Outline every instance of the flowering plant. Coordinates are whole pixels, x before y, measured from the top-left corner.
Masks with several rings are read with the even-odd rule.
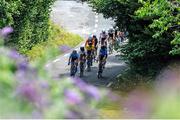
[[[55,80],[48,75],[48,72],[43,68],[48,59],[53,57],[53,55],[58,54],[58,51],[53,49],[49,51],[52,54],[48,54],[32,64],[27,61],[26,57],[20,54],[15,50],[11,50],[5,47],[1,43],[0,50],[0,106],[5,109],[0,109],[0,118],[10,118],[14,117],[21,118],[97,118],[97,112],[94,107],[98,104],[99,100],[103,98],[103,94],[105,95],[106,92],[100,91],[95,87],[87,84],[81,80],[77,78],[67,78]],[[1,30],[1,42],[9,33],[13,32],[13,28],[8,27]]]

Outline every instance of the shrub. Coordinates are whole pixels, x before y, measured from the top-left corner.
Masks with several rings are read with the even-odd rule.
[[[70,33],[61,28],[60,28],[56,25],[52,23],[51,22],[50,32],[49,30],[50,34],[50,35],[49,39],[45,42],[40,43],[36,45],[30,50],[25,53],[30,59],[30,60],[34,60],[43,56],[44,53],[45,55],[45,51],[49,48],[53,48],[52,47],[58,48],[60,46],[65,46],[69,47],[69,49],[74,47],[84,40],[78,35],[76,35],[72,33]],[[63,52],[62,49],[61,52]]]

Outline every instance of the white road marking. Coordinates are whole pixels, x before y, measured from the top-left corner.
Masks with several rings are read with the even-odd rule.
[[[94,21],[97,23],[100,21],[97,19]]]
[[[97,22],[95,25],[95,28],[99,27],[98,26]]]
[[[95,18],[98,18],[100,16],[96,15],[95,14]]]
[[[61,60],[60,59],[60,58],[57,59],[52,62],[55,63]]]

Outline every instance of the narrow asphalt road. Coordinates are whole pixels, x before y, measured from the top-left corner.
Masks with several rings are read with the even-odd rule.
[[[112,20],[108,19],[104,19],[103,16],[93,12],[92,8],[89,7],[86,3],[82,4],[75,1],[73,1],[65,0],[67,1],[57,0],[54,5],[53,8],[51,15],[51,18],[53,22],[61,26],[71,32],[78,34],[84,38],[88,37],[88,35],[93,33],[99,35],[102,29],[109,29],[114,23]],[[116,53],[112,55],[109,55],[107,62],[106,68],[103,74],[103,78],[101,79],[97,79],[97,72],[98,68],[97,67],[97,63],[94,64],[91,72],[85,72],[85,76],[82,79],[88,83],[99,87],[104,87],[110,84],[115,77],[122,71],[126,68],[126,66],[124,62],[120,60],[116,57]],[[48,63],[47,66],[46,66],[54,78],[57,78],[69,76],[70,66],[66,65],[68,64],[68,58],[71,51],[68,52],[70,53],[66,53],[58,57],[53,61]],[[79,45],[77,48],[74,49],[78,49]]]

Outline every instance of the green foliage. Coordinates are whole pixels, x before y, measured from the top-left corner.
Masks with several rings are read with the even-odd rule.
[[[0,118],[49,118],[53,119],[58,118],[94,118],[94,117],[98,118],[97,113],[95,109],[100,99],[104,98],[104,96],[108,93],[104,90],[100,91],[96,88],[87,84],[80,79],[66,78],[62,79],[57,78],[55,79],[51,77],[49,73],[44,68],[48,60],[55,57],[59,54],[59,49],[55,48],[49,48],[43,57],[39,58],[34,62],[30,63],[20,54],[15,51],[2,46],[0,46],[0,91],[0,106],[4,109],[0,109]],[[88,115],[85,111],[84,110],[88,111]],[[1,36],[0,39],[1,42]]]
[[[122,92],[127,93],[131,91],[132,91],[138,87],[142,87],[148,89],[152,89],[153,87],[153,82],[154,82],[153,80],[154,78],[147,76],[143,76],[139,74],[138,74],[134,71],[130,69],[126,69],[122,74],[118,75],[119,76],[115,79],[114,83],[111,86],[112,89],[115,90],[120,90]]]
[[[11,37],[11,40],[7,41],[6,44],[17,48],[21,53],[25,53],[27,50],[31,49],[34,45],[43,41],[46,41],[49,35],[49,17],[51,5],[53,4],[54,0],[35,0],[37,1],[31,0],[15,0],[17,1],[11,0],[1,0],[0,3],[0,19],[1,17],[0,24],[0,28],[1,28],[8,25],[13,27],[15,30]]]
[[[96,10],[98,12],[103,14],[106,18],[111,18],[115,19],[116,25],[119,26],[120,30],[129,32],[129,37],[128,35],[129,42],[119,48],[119,50],[123,57],[134,71],[143,75],[148,74],[155,75],[162,67],[168,63],[173,57],[170,53],[178,56],[179,50],[179,39],[178,35],[179,27],[179,3],[176,1],[174,1],[175,5],[171,2],[167,0],[144,1],[144,0],[139,1],[137,0],[88,0],[91,4]]]
[[[45,52],[50,48],[58,48],[63,45],[65,45],[73,48],[74,47],[80,43],[80,42],[84,40],[79,36],[72,33],[70,33],[61,28],[58,28],[60,27],[56,25],[52,23],[50,25],[50,31],[49,29],[50,35],[50,36],[48,40],[44,42],[42,42],[38,44],[37,44],[30,50],[25,53],[28,57],[31,60],[35,60],[42,57],[46,54]]]
[[[180,55],[179,47],[180,43],[179,31],[180,27],[180,22],[179,24],[180,18],[180,10],[178,0],[173,1],[163,0],[155,0],[153,1],[141,1],[141,2],[143,5],[144,6],[137,11],[136,12],[136,16],[137,14],[139,18],[145,18],[148,20],[154,20],[151,22],[153,23],[148,26],[152,29],[153,29],[153,37],[158,39],[163,37],[163,34],[167,34],[171,37],[169,37],[172,42],[173,48],[172,48],[173,50],[169,53],[176,55],[174,54]]]

